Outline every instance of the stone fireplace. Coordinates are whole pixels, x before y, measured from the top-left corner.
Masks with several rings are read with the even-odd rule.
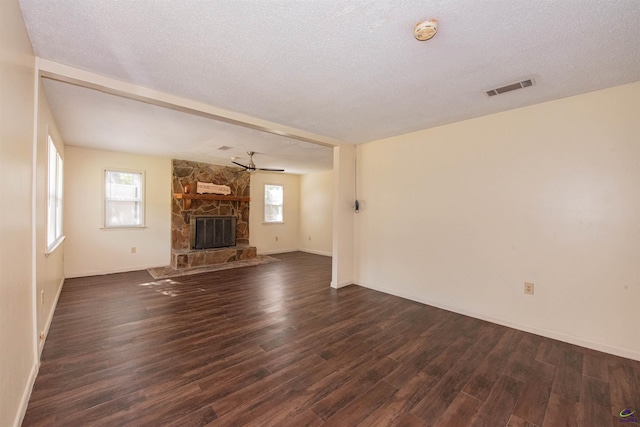
[[[172,182],[171,267],[178,269],[203,266],[256,258],[256,248],[249,246],[250,173],[240,169],[183,160],[172,160]],[[228,196],[206,194],[200,195],[196,194],[197,181],[229,186],[232,193]],[[195,233],[199,224],[202,228],[204,235],[197,237]]]

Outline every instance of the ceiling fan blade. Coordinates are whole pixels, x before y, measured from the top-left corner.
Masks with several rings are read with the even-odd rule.
[[[233,160],[232,159],[232,163],[233,163],[244,168],[248,171],[251,172],[258,170],[262,171],[279,172],[284,172],[284,169],[264,168],[256,168],[254,163],[253,162],[252,157],[255,153],[251,151],[248,152],[249,156],[249,161],[248,165],[244,165]]]
[[[284,169],[280,169],[264,168],[256,168],[256,170],[267,171],[280,172],[284,172]]]
[[[249,169],[249,167],[247,166],[234,161],[231,162],[246,169]]]

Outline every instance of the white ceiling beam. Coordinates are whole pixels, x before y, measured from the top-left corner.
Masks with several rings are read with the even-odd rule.
[[[106,93],[211,119],[243,127],[328,147],[343,145],[342,141],[254,117],[224,109],[189,99],[125,82],[48,60],[41,58],[37,58],[37,66],[41,77],[95,90]]]

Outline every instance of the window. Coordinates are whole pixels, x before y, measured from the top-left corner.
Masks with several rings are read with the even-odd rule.
[[[104,206],[105,224],[105,228],[140,227],[144,227],[144,200],[143,196],[144,180],[144,172],[132,172],[112,170],[105,170],[105,202]]]
[[[63,160],[56,148],[50,135],[48,138],[48,176],[47,191],[48,195],[47,208],[47,253],[52,251],[63,241],[62,230],[62,201],[63,179]]]
[[[266,184],[264,194],[264,223],[283,223],[283,185],[272,185]]]

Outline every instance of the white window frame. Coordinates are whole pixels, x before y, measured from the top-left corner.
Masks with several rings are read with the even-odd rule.
[[[284,198],[284,185],[280,184],[273,184],[265,183],[263,191],[263,224],[284,224],[284,205],[285,207]],[[280,206],[282,206],[282,212],[281,219],[276,221],[270,220],[267,217],[267,205],[268,207],[267,198],[267,187],[280,187],[282,190],[282,202]]]
[[[146,228],[146,213],[146,197],[145,184],[146,180],[145,171],[139,170],[131,170],[116,168],[105,168],[103,171],[102,189],[103,187],[103,211],[103,229],[111,230],[134,229]],[[109,196],[107,189],[108,174],[113,172],[118,173],[136,174],[140,176],[139,194],[137,198],[128,200],[129,201],[139,201],[139,222],[136,224],[132,224],[116,225],[108,223],[108,218],[107,211],[109,204],[112,200]],[[113,199],[113,201],[118,201],[117,199]]]
[[[56,147],[51,135],[48,134],[47,155],[47,200],[46,237],[47,247],[45,253],[46,255],[50,254],[64,241],[65,237],[63,234],[63,159]]]

